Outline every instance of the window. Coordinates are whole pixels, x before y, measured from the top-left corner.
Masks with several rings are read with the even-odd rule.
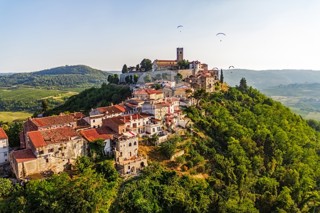
[[[129,147],[133,146],[132,145],[132,143],[129,143]]]
[[[134,142],[134,145],[137,145],[137,142]]]
[[[49,163],[49,159],[47,157],[46,162],[47,163]]]
[[[53,152],[54,152],[54,148],[52,148],[48,150],[48,153]]]
[[[95,123],[95,120],[93,120],[93,123]]]
[[[39,155],[41,155],[45,153],[43,152],[45,151],[41,150],[39,151]]]
[[[7,155],[6,151],[4,154],[5,158]]]

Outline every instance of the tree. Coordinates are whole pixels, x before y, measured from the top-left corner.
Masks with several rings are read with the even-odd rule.
[[[118,84],[119,82],[119,78],[118,74],[112,74],[114,75],[109,75],[108,77],[108,81],[109,83]]]
[[[6,133],[8,137],[9,145],[11,147],[19,147],[20,145],[20,139],[19,135],[23,128],[23,123],[21,122],[13,122],[11,123],[2,125],[2,127]]]
[[[170,159],[173,155],[174,154],[177,147],[177,141],[175,140],[170,140],[166,142],[165,142],[160,145],[160,152],[168,159]]]
[[[128,68],[126,64],[124,64],[122,69],[122,73],[128,73]]]
[[[9,196],[13,188],[12,184],[10,180],[5,178],[0,178],[0,198],[3,198]]]
[[[140,71],[140,65],[138,63],[136,66],[136,70],[137,72]]]
[[[142,60],[140,64],[141,68],[141,71],[148,71],[152,70],[152,63],[150,59],[146,59],[146,58]]]
[[[151,87],[154,88],[156,90],[157,90],[161,89],[161,85],[159,84],[155,84]]]
[[[183,78],[182,74],[178,73],[177,72],[176,78],[177,82],[180,82]]]
[[[247,83],[245,78],[241,78],[239,88],[242,92],[243,91],[247,90],[247,87],[248,89]]]
[[[105,160],[97,164],[96,168],[97,172],[103,175],[105,179],[109,181],[109,182],[116,181],[118,180],[119,176],[119,174],[115,168],[114,161],[112,160]]]
[[[48,109],[48,103],[47,99],[43,99],[42,98],[41,103],[42,112],[46,112]]]
[[[220,82],[223,83],[224,82],[224,78],[223,71],[221,68],[220,75]]]
[[[125,78],[125,82],[128,84],[132,83],[131,82],[130,76],[126,76]]]
[[[139,78],[140,77],[136,74],[135,73],[133,77],[134,79],[134,83],[138,83],[137,82]]]
[[[189,69],[189,64],[190,64],[188,60],[182,59],[184,60],[179,61],[178,64],[179,69]]]

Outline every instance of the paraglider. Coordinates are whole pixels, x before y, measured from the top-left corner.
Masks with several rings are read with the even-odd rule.
[[[220,42],[222,42],[222,37],[226,36],[226,34],[221,32],[217,33],[216,36],[218,36],[220,38]]]
[[[230,67],[229,65],[229,69],[233,68],[235,67],[231,65]]]
[[[181,33],[181,28],[183,28],[183,25],[178,25],[177,28],[178,30],[179,28]]]

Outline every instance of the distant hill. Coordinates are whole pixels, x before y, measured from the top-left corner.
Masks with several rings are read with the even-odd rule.
[[[69,87],[89,86],[100,85],[105,82],[107,82],[107,78],[110,73],[95,69],[88,66],[82,65],[76,65],[72,66],[64,66],[35,72],[25,73],[18,73],[7,75],[0,75],[0,87],[8,87],[22,85],[32,86],[49,87]]]
[[[265,70],[259,71],[243,69],[233,69],[229,70],[224,70],[224,79],[228,84],[232,86],[239,85],[240,80],[242,77],[246,78],[248,84],[258,89],[264,89],[280,85],[312,83],[320,83],[320,71],[308,70]]]

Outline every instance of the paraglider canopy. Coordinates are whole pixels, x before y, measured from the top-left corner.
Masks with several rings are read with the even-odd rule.
[[[183,25],[178,25],[177,28],[178,30],[179,28],[181,33],[181,29],[183,28]]]
[[[219,37],[220,37],[220,43],[222,41],[222,37],[227,36],[225,35],[227,34],[220,32],[215,35]]]
[[[235,67],[231,65],[230,67],[229,65],[229,69],[233,68]]]

